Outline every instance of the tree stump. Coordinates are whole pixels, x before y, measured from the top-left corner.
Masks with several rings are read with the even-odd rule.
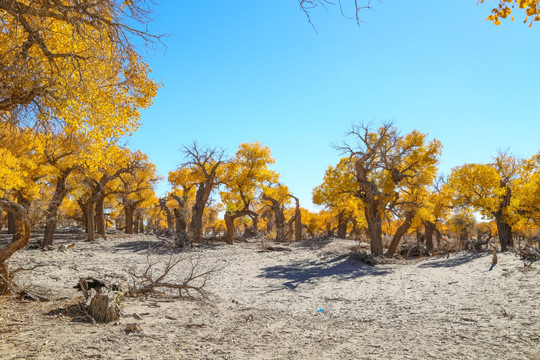
[[[102,281],[91,278],[84,279],[80,277],[79,284],[75,287],[80,288],[86,300],[86,309],[89,315],[97,322],[107,323],[118,319],[121,313],[118,300],[119,293],[110,289],[109,285]]]
[[[112,292],[113,293],[99,294],[94,291],[90,291],[89,304],[87,310],[90,315],[97,322],[107,323],[116,320],[120,317],[120,309],[116,300],[116,293]],[[95,293],[93,297],[91,293]]]

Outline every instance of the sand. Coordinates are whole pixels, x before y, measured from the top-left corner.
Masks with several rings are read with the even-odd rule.
[[[25,249],[15,254],[10,263],[12,268],[42,264],[46,266],[16,276],[19,284],[55,299],[50,302],[16,302],[0,299],[0,359],[381,359],[540,359],[540,264],[524,267],[525,262],[513,253],[498,254],[498,263],[491,270],[492,256],[489,252],[477,254],[462,252],[443,256],[372,267],[359,262],[349,255],[354,242],[336,239],[304,242],[289,245],[292,251],[261,251],[260,238],[231,246],[222,243],[199,246],[180,255],[199,260],[199,271],[221,267],[205,284],[211,301],[186,301],[168,297],[126,298],[122,303],[123,317],[116,323],[94,325],[81,321],[65,309],[79,301],[80,293],[73,288],[80,276],[93,276],[115,280],[129,280],[128,270],[143,271],[148,261],[164,262],[169,256],[156,236],[134,235],[129,237],[118,236],[92,243],[67,238],[59,239],[52,251]],[[188,268],[189,261],[184,261],[181,269],[172,273],[172,278],[180,279]],[[140,332],[125,333],[129,324],[137,324]],[[76,246],[59,251],[57,247],[72,243]],[[149,259],[147,250],[150,246],[155,248]]]

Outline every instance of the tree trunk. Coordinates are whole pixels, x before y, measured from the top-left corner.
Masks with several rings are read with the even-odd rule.
[[[301,241],[302,239],[302,219],[300,207],[299,199],[295,197],[294,198],[296,203],[295,212],[295,241]]]
[[[494,215],[496,222],[499,235],[499,241],[501,245],[501,251],[505,251],[509,248],[513,248],[514,246],[512,232],[512,228],[510,224],[506,221],[504,213],[506,209],[510,206],[511,194],[511,190],[509,186],[505,186],[506,188],[506,194],[502,199],[498,211]],[[500,185],[503,186],[503,184]]]
[[[15,232],[15,215],[12,211],[8,211],[7,213],[8,221],[8,234],[14,234]]]
[[[337,237],[343,239],[345,239],[347,235],[347,227],[348,219],[343,212],[339,212],[338,215],[338,220]]]
[[[386,256],[390,256],[394,255],[396,251],[400,241],[402,237],[406,234],[409,229],[411,225],[414,214],[413,212],[408,211],[407,213],[406,211],[406,216],[404,221],[396,231],[396,232],[393,237],[389,248],[386,254]]]
[[[126,203],[124,206],[125,218],[126,225],[125,232],[127,234],[133,234],[133,211],[130,205]]]
[[[233,216],[227,211],[228,212],[225,212],[224,218],[226,226],[226,241],[229,245],[234,243],[235,231],[235,227],[234,223],[235,217]]]
[[[195,203],[192,208],[192,217],[190,230],[193,237],[193,241],[198,242],[202,241],[202,236],[203,218],[204,210],[208,201],[212,188],[211,182],[207,183],[199,183],[196,194]],[[213,179],[210,180],[213,181]]]
[[[94,214],[95,200],[91,199],[89,199],[86,203],[87,225],[87,241],[91,242],[96,240],[95,237],[95,229]]]
[[[382,227],[382,221],[380,213],[376,202],[373,200],[366,203],[364,211],[366,220],[368,225],[367,234],[370,240],[371,248],[371,254],[375,256],[379,256],[383,254]]]
[[[84,202],[82,199],[78,199],[77,202],[81,210],[82,214],[82,221],[83,225],[85,228],[86,233],[88,233],[88,213],[87,208],[88,210],[87,203],[88,202]]]
[[[496,213],[495,218],[499,237],[499,241],[501,245],[501,251],[506,251],[510,248],[511,249],[514,245],[513,241],[512,228],[510,224],[505,221],[501,211]]]
[[[287,241],[286,234],[285,226],[286,226],[285,218],[283,210],[279,202],[276,200],[270,197],[265,194],[262,195],[263,200],[269,201],[272,203],[271,207],[273,211],[275,220],[276,234],[276,242],[283,242]]]
[[[436,228],[434,223],[426,220],[423,222],[425,230],[425,243],[426,247],[428,250],[432,250],[434,248],[433,243],[433,232],[434,234]]]
[[[19,204],[8,200],[0,199],[0,207],[8,210],[14,217],[14,221],[21,224],[21,229],[20,236],[18,235],[15,240],[3,248],[0,249],[0,295],[8,295],[11,290],[11,278],[8,266],[6,262],[13,254],[27,245],[28,245],[30,238],[30,229],[29,224],[26,218],[26,209]]]
[[[100,195],[96,201],[95,204],[95,220],[97,232],[100,235],[104,238],[106,238],[106,230],[104,212],[104,195]]]
[[[46,211],[46,220],[44,234],[44,238],[42,243],[42,247],[49,246],[53,245],[54,234],[57,226],[57,222],[58,210],[63,200],[67,194],[68,190],[66,186],[66,179],[69,173],[68,174],[62,173],[56,180],[56,186],[55,191]]]
[[[176,225],[176,233],[178,238],[186,239],[187,237],[187,223],[183,212],[181,212],[179,208],[175,208],[173,209]]]

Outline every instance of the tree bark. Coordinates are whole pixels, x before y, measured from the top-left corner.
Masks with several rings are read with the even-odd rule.
[[[513,248],[514,245],[513,240],[512,229],[511,225],[506,222],[504,218],[499,211],[495,216],[496,223],[499,237],[499,241],[501,245],[501,251],[506,251],[510,249],[508,248]]]
[[[345,215],[344,212],[339,212],[338,215],[338,220],[337,237],[343,239],[345,239],[347,235],[347,227],[348,219]]]
[[[95,218],[97,233],[100,235],[104,238],[106,238],[106,230],[104,212],[104,194],[100,194],[95,203]]]
[[[196,195],[195,202],[192,209],[192,215],[191,226],[190,230],[193,237],[193,241],[200,242],[202,238],[203,216],[205,208],[211,193],[214,179],[213,178],[204,183],[199,183],[197,189]]]
[[[505,210],[510,206],[511,194],[511,190],[509,186],[506,186],[506,194],[502,199],[499,208],[497,212],[493,214],[495,218],[497,226],[499,237],[499,241],[501,245],[501,251],[506,251],[510,248],[514,248],[514,245],[511,225],[507,222],[505,214]]]
[[[96,240],[95,237],[95,220],[94,216],[95,200],[93,199],[89,199],[86,203],[87,225],[87,241],[91,242]]]
[[[68,193],[68,190],[66,184],[66,180],[69,173],[63,172],[56,180],[56,186],[55,191],[46,211],[46,220],[44,234],[44,238],[42,243],[42,247],[54,245],[53,244],[54,235],[57,225],[58,210],[63,200]]]
[[[8,221],[8,234],[14,234],[15,232],[15,215],[12,211],[8,211],[7,213]]]
[[[125,233],[128,234],[133,234],[133,212],[129,204],[125,204],[124,206],[125,218],[126,224]]]
[[[168,231],[172,233],[172,232],[174,228],[174,219],[169,208],[166,203],[166,199],[164,198],[160,198],[159,201],[160,207],[164,210],[166,214]]]
[[[413,212],[408,211],[407,213],[406,211],[406,216],[404,221],[396,231],[396,232],[393,237],[390,245],[388,250],[386,254],[387,256],[391,256],[395,254],[396,251],[400,241],[402,237],[406,234],[409,229],[411,225],[414,214]]]
[[[286,226],[284,213],[281,204],[276,200],[270,197],[265,194],[262,195],[263,200],[270,201],[272,205],[271,206],[274,214],[276,231],[276,242],[283,242],[287,241],[285,227]]]
[[[433,235],[436,229],[436,228],[435,224],[427,220],[423,221],[423,222],[425,230],[425,242],[426,248],[431,251],[434,247],[433,242]]]
[[[27,245],[30,239],[30,229],[29,224],[26,218],[26,209],[21,205],[8,200],[0,199],[0,208],[6,209],[13,214],[15,221],[21,224],[21,233],[15,239],[15,240],[3,248],[0,249],[0,295],[6,295],[10,293],[11,287],[11,278],[8,266],[6,262],[13,254]]]
[[[224,218],[226,226],[226,241],[229,245],[234,243],[235,233],[235,228],[234,223],[235,217],[233,216],[228,212],[226,212],[224,216]]]
[[[382,229],[382,222],[381,215],[379,209],[378,204],[373,198],[371,200],[365,203],[365,207],[364,212],[368,227],[367,230],[367,234],[370,240],[371,250],[371,254],[375,256],[379,256],[383,254]]]
[[[301,241],[302,239],[302,219],[300,206],[299,199],[295,197],[294,198],[296,203],[295,210],[295,241]]]

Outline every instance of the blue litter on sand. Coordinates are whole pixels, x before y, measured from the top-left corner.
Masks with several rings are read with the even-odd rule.
[[[318,310],[317,308],[317,312],[323,312],[323,308],[319,308]]]

